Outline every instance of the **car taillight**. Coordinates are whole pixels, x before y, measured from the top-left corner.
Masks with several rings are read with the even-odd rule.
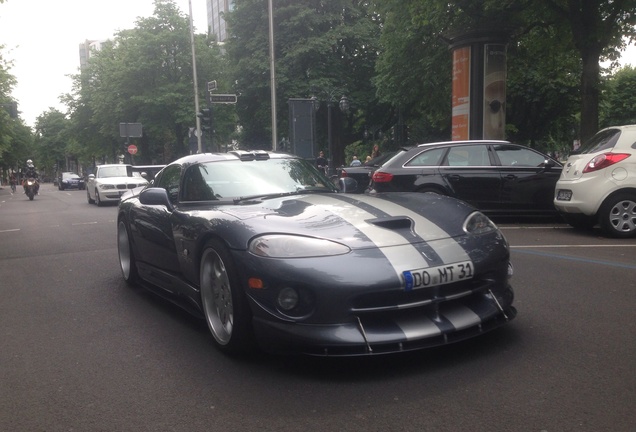
[[[630,154],[620,153],[605,153],[595,157],[587,164],[583,170],[583,173],[587,173],[596,171],[605,168],[623,160],[630,156]]]
[[[391,182],[393,177],[393,174],[377,171],[372,175],[372,180],[376,183],[384,183]]]
[[[340,177],[341,178],[347,177],[348,175],[346,171],[347,170],[342,169],[344,170],[341,170]]]

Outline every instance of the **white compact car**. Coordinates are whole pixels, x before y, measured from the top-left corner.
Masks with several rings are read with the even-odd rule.
[[[128,190],[147,185],[148,181],[142,177],[141,173],[133,170],[132,165],[120,164],[110,164],[97,166],[94,174],[90,174],[86,183],[87,199],[90,204],[96,203],[99,207],[108,202],[118,203],[122,194]]]
[[[608,127],[600,131],[587,142],[574,154],[569,157],[556,184],[554,204],[557,210],[570,225],[576,228],[590,228],[597,224],[607,236],[626,238],[636,236],[636,125]]]

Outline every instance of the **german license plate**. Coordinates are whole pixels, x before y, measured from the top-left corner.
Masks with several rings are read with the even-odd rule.
[[[557,193],[557,200],[560,201],[570,201],[572,197],[572,191],[570,190],[558,190]]]
[[[409,291],[433,286],[437,286],[456,282],[473,278],[474,272],[473,263],[469,261],[455,263],[439,266],[407,271],[402,272],[404,287],[405,291]]]

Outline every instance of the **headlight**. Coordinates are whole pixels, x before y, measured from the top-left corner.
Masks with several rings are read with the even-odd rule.
[[[258,256],[274,258],[299,258],[341,255],[350,252],[349,247],[339,243],[328,240],[300,236],[288,235],[267,235],[256,238],[249,244],[249,252]]]
[[[480,212],[474,212],[468,216],[463,225],[463,229],[467,234],[474,235],[479,235],[489,233],[497,230],[497,226],[486,216]]]
[[[111,189],[115,189],[115,186],[111,184],[101,184],[100,183],[99,188],[104,190]]]

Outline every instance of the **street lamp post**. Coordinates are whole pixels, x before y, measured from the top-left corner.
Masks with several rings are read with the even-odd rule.
[[[321,92],[325,96],[325,100],[327,105],[327,129],[328,155],[328,170],[327,174],[331,176],[335,174],[334,159],[335,152],[334,151],[333,135],[332,131],[333,127],[332,118],[332,108],[336,100],[336,95],[341,92],[337,89]],[[340,110],[344,113],[348,111],[350,106],[349,99],[343,94],[338,103]],[[320,101],[316,96],[312,96],[312,100],[314,104],[314,109],[317,111],[320,105]]]

